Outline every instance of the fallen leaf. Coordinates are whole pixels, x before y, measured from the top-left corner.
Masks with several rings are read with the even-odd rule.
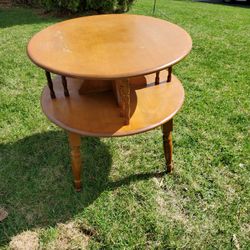
[[[233,234],[232,240],[236,249],[239,250],[240,248],[240,246],[237,238],[235,234]]]
[[[4,208],[0,208],[0,222],[7,218],[8,214],[8,213]]]

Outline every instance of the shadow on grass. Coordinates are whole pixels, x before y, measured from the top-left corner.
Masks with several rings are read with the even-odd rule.
[[[15,26],[23,25],[48,23],[53,22],[61,20],[59,19],[54,17],[50,17],[46,16],[44,17],[38,14],[38,10],[36,10],[29,8],[20,7],[2,8],[0,6],[0,28],[5,28]]]
[[[229,3],[226,3],[222,0],[194,0],[192,1],[199,2],[208,3],[212,4],[216,4],[229,6],[234,7],[249,8],[250,8],[250,2],[244,1],[246,2],[240,1],[235,1],[231,0],[233,1]]]
[[[110,182],[108,178],[112,162],[108,147],[97,138],[87,137],[82,141],[81,151],[83,160],[82,177],[83,184],[82,191],[77,194],[73,187],[68,144],[66,135],[62,132],[46,132],[48,133],[37,134],[27,137],[12,144],[0,144],[0,205],[8,211],[9,215],[7,219],[0,223],[0,246],[8,243],[11,237],[23,231],[36,228],[53,226],[60,222],[64,222],[72,218],[81,212],[96,200],[104,190],[112,190],[124,185],[128,185],[132,182],[161,176],[165,173],[144,173],[129,176],[116,182]]]
[[[107,148],[98,138],[85,138],[81,148],[82,154],[84,157],[84,168],[82,169],[83,191],[79,193],[75,192],[73,187],[68,144],[66,135],[62,132],[47,132],[49,133],[35,134],[12,144],[0,145],[1,156],[0,161],[0,203],[9,213],[9,217],[0,224],[0,245],[7,242],[11,236],[15,235],[24,230],[47,226],[52,226],[59,222],[63,222],[71,218],[94,201],[106,187],[108,182],[108,177],[111,165],[111,157]]]

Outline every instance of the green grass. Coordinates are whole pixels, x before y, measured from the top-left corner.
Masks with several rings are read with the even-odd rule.
[[[83,245],[80,239],[86,235],[89,249],[250,249],[250,213],[249,164],[250,146],[249,141],[250,59],[250,9],[186,1],[158,0],[156,16],[178,24],[189,32],[193,40],[193,49],[189,57],[174,68],[174,72],[183,82],[186,93],[186,98],[183,108],[174,120],[174,155],[175,171],[173,175],[156,175],[163,170],[164,162],[160,129],[130,137],[101,139],[84,137],[81,150],[84,158],[83,177],[83,191],[77,194],[73,189],[68,146],[66,134],[48,121],[41,111],[39,102],[40,94],[45,82],[43,72],[31,63],[26,55],[26,46],[28,41],[36,32],[60,20],[55,18],[39,16],[27,8],[0,9],[0,207],[4,207],[9,213],[9,217],[0,223],[0,248],[7,249],[11,238],[27,230],[36,233],[41,249],[61,249],[66,246],[70,249],[79,249]],[[153,1],[145,0],[138,0],[131,13],[151,15]],[[69,232],[65,229],[70,225],[74,228]]]

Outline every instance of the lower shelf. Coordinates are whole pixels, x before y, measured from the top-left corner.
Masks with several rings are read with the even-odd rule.
[[[109,91],[79,95],[79,90],[84,80],[67,78],[70,97],[64,97],[63,87],[61,82],[61,78],[57,77],[54,81],[54,88],[56,95],[56,99],[51,99],[49,90],[47,86],[44,89],[41,98],[41,103],[43,111],[48,118],[54,123],[60,127],[68,131],[87,136],[109,137],[114,136],[123,136],[130,135],[147,131],[167,122],[176,114],[183,104],[184,98],[184,90],[179,80],[172,74],[172,81],[168,83],[166,82],[167,72],[162,72],[166,77],[161,76],[161,81],[159,85],[154,85],[155,78],[155,74],[131,79],[131,90],[130,103],[131,115],[129,125],[124,125],[124,119],[120,114],[120,110],[113,92]]]

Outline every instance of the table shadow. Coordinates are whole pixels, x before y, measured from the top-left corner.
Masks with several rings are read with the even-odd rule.
[[[115,182],[109,181],[109,175],[112,163],[112,159],[109,151],[109,147],[102,142],[99,138],[89,137],[85,137],[81,147],[81,151],[84,161],[82,172],[83,187],[81,192],[77,193],[73,187],[67,138],[66,133],[57,131],[35,134],[10,144],[0,144],[0,206],[6,209],[9,214],[7,218],[0,223],[0,246],[3,246],[9,242],[11,237],[23,231],[41,227],[48,227],[53,226],[60,222],[65,222],[82,212],[99,197],[104,190],[113,190],[124,185],[128,185],[132,182],[162,176],[165,172],[157,173],[141,173],[128,176]]]
[[[19,26],[33,24],[43,24],[48,25],[49,22],[54,23],[52,22],[61,21],[59,20],[61,19],[50,16],[45,16],[39,15],[38,10],[33,9],[26,7],[28,6],[22,7],[13,6],[9,8],[1,8],[0,6],[0,28],[8,28],[14,26]]]
[[[222,0],[192,0],[195,2],[207,3],[212,4],[224,5],[234,7],[246,8],[250,8],[250,2],[244,1],[246,2],[237,1],[233,1],[230,3],[226,3]]]

